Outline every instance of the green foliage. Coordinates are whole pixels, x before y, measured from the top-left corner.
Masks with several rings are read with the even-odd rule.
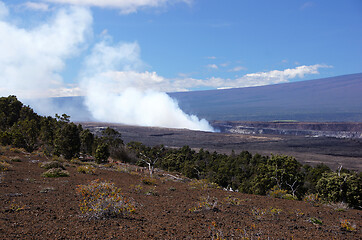
[[[305,174],[305,179],[304,188],[307,189],[308,193],[313,193],[317,192],[316,187],[317,183],[324,173],[332,172],[331,171],[331,169],[327,166],[324,164],[318,164],[317,166],[313,167],[312,167],[308,165],[304,165],[302,170]]]
[[[80,147],[81,152],[88,154],[92,154],[93,150],[92,148],[94,143],[94,135],[89,131],[91,130],[85,129],[87,130],[83,130],[80,134],[81,144],[81,149]]]
[[[268,195],[274,198],[285,198],[283,197],[287,194],[287,190],[283,190],[278,187],[279,186],[274,186],[269,192],[268,194],[270,194]]]
[[[8,132],[10,131],[1,131],[0,129],[0,144],[4,146],[9,145],[11,145],[12,141],[12,135]]]
[[[69,122],[69,115],[64,114],[60,118],[57,114],[57,119],[49,117],[42,117],[38,115],[29,107],[24,105],[14,96],[0,98],[0,143],[3,145],[11,145],[15,147],[22,148],[29,152],[31,152],[40,147],[43,147],[47,155],[51,155],[55,150],[54,154],[64,154],[65,158],[70,158],[79,152],[79,132],[75,131],[74,124]]]
[[[148,185],[157,185],[156,179],[149,177],[143,177],[141,180],[143,184]]]
[[[80,149],[81,142],[80,141],[79,131],[78,126],[73,123],[69,123],[71,124],[66,124],[60,128],[58,130],[56,134],[55,145],[55,150],[57,155],[62,155],[67,159],[71,159],[79,153]]]
[[[11,96],[7,97],[1,97],[0,100],[0,127],[3,131],[11,127],[15,123],[19,120],[20,116],[20,112],[23,106],[23,105],[20,101],[19,102],[15,96]]]
[[[189,183],[189,187],[192,189],[204,190],[209,189],[216,189],[220,187],[215,183],[209,181],[205,179],[200,179],[202,180],[194,180]]]
[[[271,189],[276,185],[279,189],[284,190],[288,190],[293,196],[303,194],[297,190],[304,184],[304,177],[301,171],[301,165],[294,157],[279,155],[272,155],[270,159],[269,157],[266,162],[258,164],[255,175],[251,182],[252,182],[251,188],[252,192],[264,195]]]
[[[298,200],[298,198],[297,197],[292,195],[293,194],[285,194],[285,196],[284,194],[282,198],[284,199],[291,200]]]
[[[248,201],[248,199],[240,199],[236,197],[228,196],[224,198],[222,202],[224,204],[230,205],[234,205],[236,206],[240,205],[244,202]]]
[[[95,174],[96,169],[94,169],[96,168],[90,165],[84,165],[82,166],[78,166],[77,168],[77,172],[85,174]]]
[[[101,142],[108,144],[109,148],[110,156],[111,157],[118,160],[127,162],[130,161],[129,157],[123,146],[124,146],[123,140],[121,138],[121,134],[117,131],[116,130],[109,127],[106,128],[106,129],[102,131],[102,137],[100,138]]]
[[[40,135],[39,137],[42,144],[51,148],[52,151],[53,149],[54,142],[55,138],[57,129],[58,131],[59,125],[57,121],[57,120],[51,117],[45,117],[41,119],[40,124],[41,125],[40,130]]]
[[[69,177],[69,172],[65,170],[64,170],[61,168],[52,168],[48,170],[41,175],[44,177],[54,178],[61,177]]]
[[[65,170],[65,168],[63,164],[61,162],[57,161],[51,161],[49,162],[45,162],[40,164],[40,167],[46,169],[59,168]]]
[[[136,142],[132,142],[128,144],[128,149],[134,153],[135,153],[139,160],[138,164],[142,166],[148,166],[149,171],[150,175],[152,175],[157,164],[166,157],[168,151],[163,145],[151,147],[148,147],[142,144]]]
[[[62,114],[62,116],[60,116],[57,114],[55,114],[56,119],[60,122],[64,124],[65,123],[69,123],[70,121],[70,116],[66,114]]]
[[[310,222],[316,225],[322,225],[323,223],[323,221],[322,220],[318,218],[313,217],[309,219]]]
[[[348,203],[351,207],[360,208],[362,205],[362,180],[361,176],[354,173],[341,173],[331,172],[329,173],[324,173],[320,179],[317,184],[317,189],[321,197],[329,201],[336,202],[344,202]]]
[[[110,155],[109,148],[107,143],[101,143],[97,148],[94,156],[97,163],[103,163],[107,162],[107,160]]]
[[[265,194],[269,193],[273,196],[293,200],[302,199],[306,192],[313,194],[317,193],[316,185],[325,173],[330,173],[330,168],[322,164],[315,167],[307,166],[302,166],[294,157],[281,155],[274,155],[267,157],[256,154],[253,157],[248,151],[243,151],[238,155],[234,152],[229,156],[223,154],[211,153],[202,149],[198,152],[196,152],[187,146],[177,149],[161,149],[147,147],[140,143],[134,142],[130,142],[127,146],[130,150],[136,152],[138,157],[151,161],[155,161],[154,166],[162,168],[168,171],[175,171],[180,172],[190,178],[200,179],[215,183],[225,188],[231,188],[245,193],[266,195]],[[351,183],[357,181],[351,181],[346,184],[350,187],[348,201],[350,203],[354,201],[353,206],[358,208],[357,200],[360,189],[357,185]],[[326,194],[321,197],[329,199],[328,194]],[[341,173],[344,174],[352,174],[350,173]]]

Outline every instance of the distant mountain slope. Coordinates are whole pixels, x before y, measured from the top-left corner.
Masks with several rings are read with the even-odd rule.
[[[302,121],[362,121],[362,73],[305,81],[265,86],[219,90],[170,93],[169,95],[178,100],[180,106],[185,112],[195,114],[200,117],[210,120],[251,121],[295,120]]]
[[[319,122],[326,121],[355,121],[362,122],[362,73],[305,81],[256,87],[201,91],[170,93],[168,94],[177,100],[181,108],[186,112],[208,120],[239,121],[265,121],[282,120],[315,121]],[[61,110],[72,116],[72,121],[88,121],[93,120],[90,113],[83,104],[83,97],[51,98],[54,111],[61,113]]]

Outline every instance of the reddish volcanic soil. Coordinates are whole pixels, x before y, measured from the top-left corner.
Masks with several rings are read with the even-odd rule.
[[[39,162],[46,161],[45,157],[36,154],[16,153],[3,150],[3,154],[0,158],[5,159],[19,157],[22,162],[11,162],[12,168],[8,171],[0,172],[0,239],[211,239],[218,234],[224,239],[242,239],[246,237],[253,239],[362,239],[361,229],[362,225],[361,211],[350,209],[342,211],[336,211],[333,207],[324,205],[316,206],[300,201],[284,200],[263,196],[250,195],[209,188],[204,189],[197,185],[192,188],[188,179],[177,181],[160,171],[155,174],[157,185],[153,186],[142,184],[142,174],[131,166],[117,165],[107,168],[97,168],[95,175],[80,174],[76,170],[77,165],[65,164],[71,176],[60,178],[45,178],[40,175],[46,170],[39,167]],[[113,182],[116,186],[121,188],[124,195],[134,199],[136,206],[136,213],[117,218],[98,220],[88,220],[80,216],[79,203],[80,197],[76,192],[77,185],[86,184],[95,179],[101,179]],[[194,211],[188,210],[196,207],[202,196],[218,201],[216,207],[208,210]],[[347,231],[341,228],[341,220],[347,220],[356,226],[356,231]],[[229,196],[238,199],[235,205],[224,199]],[[318,218],[323,222],[319,225],[311,223],[311,218]],[[143,189],[136,191],[134,186],[140,184]],[[145,194],[151,190],[154,194]],[[127,168],[131,173],[126,173]]]

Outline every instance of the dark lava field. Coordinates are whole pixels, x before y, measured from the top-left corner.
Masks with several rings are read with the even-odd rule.
[[[233,149],[237,153],[245,150],[254,154],[258,153],[263,155],[280,154],[294,156],[298,161],[312,165],[320,163],[324,163],[333,169],[335,169],[342,165],[346,169],[362,171],[362,138],[346,138],[324,137],[302,136],[263,134],[246,134],[223,132],[211,132],[193,131],[185,129],[173,129],[150,127],[127,126],[118,124],[94,123],[82,123],[83,127],[95,132],[99,131],[106,127],[110,126],[120,132],[125,143],[132,141],[138,141],[150,146],[160,145],[164,145],[168,147],[181,147],[187,145],[196,150],[202,148],[212,152],[216,151],[220,153],[230,154]]]

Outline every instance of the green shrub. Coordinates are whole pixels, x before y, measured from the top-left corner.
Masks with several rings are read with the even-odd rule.
[[[208,181],[207,179],[203,179],[199,180],[192,180],[189,184],[190,188],[193,189],[205,190],[206,189],[219,189],[220,187],[216,183]]]
[[[323,199],[334,202],[344,202],[348,203],[351,207],[360,208],[362,205],[362,174],[358,175],[353,173],[338,173],[332,172],[330,173],[324,173],[322,178],[318,181],[317,185],[317,189]]]
[[[273,197],[274,198],[284,198],[284,197],[287,193],[289,191],[281,189],[277,186],[276,186],[274,187],[268,192],[269,196]]]
[[[273,217],[274,216],[278,215],[283,212],[283,210],[281,209],[270,207],[269,211],[270,209],[270,213]]]
[[[69,176],[69,172],[64,170],[61,168],[52,168],[42,174],[43,177],[67,177]]]
[[[80,185],[76,188],[78,193],[81,197],[80,204],[80,210],[83,216],[89,219],[98,219],[116,217],[126,214],[135,212],[135,206],[133,202],[129,199],[125,198],[121,193],[121,189],[116,187],[113,183],[106,181],[102,182],[98,179],[93,181],[87,185]]]
[[[74,158],[70,160],[70,163],[78,165],[83,165],[84,163],[77,158]]]
[[[236,197],[233,197],[229,195],[230,196],[225,197],[222,202],[229,205],[241,205],[243,201],[244,202],[249,200],[244,199],[240,199]]]
[[[95,161],[99,164],[107,162],[107,160],[110,155],[109,148],[108,144],[104,143],[101,143],[97,148],[94,157],[95,157]]]
[[[157,185],[156,180],[156,179],[149,177],[143,177],[145,178],[141,178],[143,179],[141,180],[143,184],[148,185]]]
[[[40,163],[40,167],[46,169],[59,168],[65,170],[65,168],[63,164],[61,162],[57,161],[49,161],[51,162],[46,162]]]
[[[54,155],[53,157],[52,155],[52,161],[64,162],[67,160],[62,156],[58,156]]]
[[[292,195],[293,194],[286,194],[282,196],[283,199],[292,200],[298,200],[298,198],[297,197]]]
[[[322,220],[318,218],[313,217],[309,219],[310,222],[316,225],[322,225],[323,223],[323,221]]]
[[[93,166],[89,165],[84,165],[82,166],[78,166],[77,168],[77,172],[87,174],[95,174],[96,169]]]

